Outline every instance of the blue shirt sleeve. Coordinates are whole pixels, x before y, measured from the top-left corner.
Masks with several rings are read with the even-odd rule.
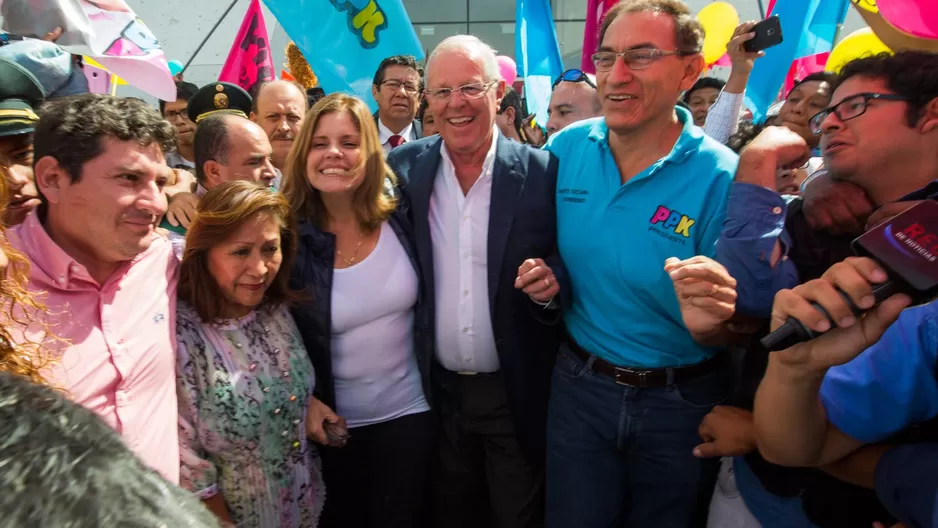
[[[830,422],[846,434],[862,443],[875,443],[885,439],[913,424],[926,421],[938,415],[938,381],[935,376],[936,358],[938,354],[938,301],[926,305],[905,310],[878,342],[848,363],[829,369],[821,386],[820,396]]]
[[[775,295],[779,290],[793,287],[799,283],[797,268],[787,257],[787,251],[791,244],[785,228],[787,205],[784,199],[776,193],[757,185],[735,182],[730,191],[725,221],[716,249],[717,259],[737,281],[737,311],[748,315],[766,318],[770,316]],[[775,246],[778,241],[782,242],[783,256],[775,266],[771,266],[771,257]]]
[[[908,444],[895,447],[886,452],[877,465],[874,477],[874,483],[877,496],[890,513],[910,528],[915,527],[927,528],[938,527],[938,444]]]

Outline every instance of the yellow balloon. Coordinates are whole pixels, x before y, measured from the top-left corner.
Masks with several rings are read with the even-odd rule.
[[[727,2],[713,2],[704,7],[698,14],[697,18],[705,32],[703,51],[704,58],[707,64],[712,64],[725,54],[727,50],[727,44],[732,37],[735,29],[739,24],[739,16],[735,8]]]
[[[887,52],[892,52],[876,35],[869,27],[853,31],[834,47],[826,63],[825,70],[837,73],[849,62],[855,59]]]

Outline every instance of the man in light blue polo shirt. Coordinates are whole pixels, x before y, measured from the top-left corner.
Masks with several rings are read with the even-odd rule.
[[[548,422],[547,526],[588,528],[626,525],[636,527],[689,526],[700,503],[713,489],[717,461],[703,461],[692,456],[700,440],[697,430],[704,415],[727,396],[731,386],[726,355],[696,342],[683,324],[672,281],[663,269],[666,258],[714,254],[738,157],[695,127],[688,111],[675,107],[681,92],[693,86],[705,64],[700,53],[704,33],[685,5],[677,0],[644,0],[620,3],[608,13],[601,28],[599,52],[593,56],[597,69],[597,86],[604,117],[573,124],[551,138],[547,148],[559,158],[557,193],[558,245],[571,279],[573,297],[564,316],[571,340],[562,350],[554,372]]]

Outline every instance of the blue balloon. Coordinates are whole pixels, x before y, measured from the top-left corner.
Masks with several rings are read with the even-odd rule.
[[[170,60],[168,64],[170,72],[173,76],[178,75],[184,69],[184,65],[180,61],[176,60]]]

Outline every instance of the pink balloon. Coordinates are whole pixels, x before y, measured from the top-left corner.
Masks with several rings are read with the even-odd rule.
[[[877,0],[877,6],[882,17],[891,25],[900,30],[920,38],[934,39],[938,38],[938,3],[933,0]]]
[[[502,77],[508,85],[512,85],[515,81],[517,77],[517,67],[515,61],[511,58],[507,56],[500,56],[502,55],[496,57],[499,67],[500,73]]]
[[[724,53],[715,63],[714,61],[714,65],[719,66],[725,66],[729,67],[732,66],[732,63],[728,53]]]

